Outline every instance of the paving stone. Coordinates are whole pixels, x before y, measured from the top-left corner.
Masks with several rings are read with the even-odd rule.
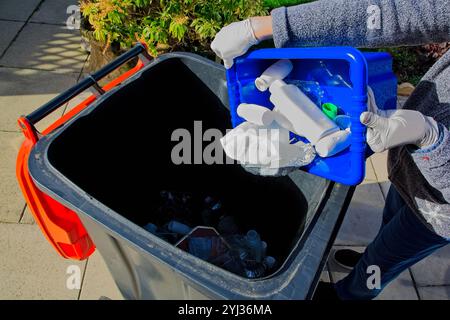
[[[370,158],[366,160],[366,167],[365,178],[362,184],[378,182],[377,181],[374,169],[371,161]]]
[[[0,0],[0,19],[17,20],[26,21],[28,18],[39,4],[40,0]]]
[[[378,232],[382,219],[382,214],[384,206],[384,199],[379,186],[377,182],[360,184],[356,189],[349,207],[335,242],[336,245],[349,245],[364,246],[370,243],[375,237]]]
[[[33,111],[60,93],[71,87],[76,83],[78,75],[73,73],[63,74],[52,72],[27,69],[5,68],[0,68],[0,99],[0,131],[20,131],[16,121],[21,115],[25,115]],[[62,115],[63,108],[61,108],[38,123],[37,128],[41,130],[49,125]]]
[[[87,265],[80,297],[81,300],[98,300],[106,297],[112,300],[124,300],[112,277],[103,259],[97,250],[89,259]]]
[[[68,267],[77,268],[82,279],[83,271],[84,273],[85,262],[69,260],[60,257],[47,241],[36,225],[18,224],[8,224],[0,223],[0,256],[2,261],[0,267],[0,299],[77,299],[79,295],[80,290],[74,289],[68,289],[67,284],[70,274],[67,274]]]
[[[440,249],[435,252],[430,256],[419,262],[413,266],[411,268],[414,278],[418,286],[431,286],[450,285],[450,245],[448,245]]]
[[[0,132],[0,222],[9,222],[18,223],[21,215],[24,209],[25,203],[16,178],[16,159],[20,143],[22,139],[21,134],[12,132]]]
[[[379,184],[381,188],[382,194],[383,192],[383,197],[386,199],[388,193],[391,186],[391,182],[390,181],[387,181],[383,182],[379,183]]]
[[[373,154],[370,158],[371,161],[373,165],[376,177],[379,182],[384,182],[389,181],[388,177],[387,164],[387,151],[385,151],[385,152]]]
[[[433,286],[431,287],[419,287],[418,289],[420,297],[423,300],[450,300],[450,286]]]
[[[414,284],[410,275],[409,270],[405,270],[399,277],[394,280],[384,288],[384,289],[376,299],[377,300],[419,300],[415,289]],[[329,259],[328,264],[332,282],[335,283],[342,279],[348,275],[349,271],[341,267],[333,260],[332,255],[330,255],[331,258]],[[332,249],[335,250],[345,248],[349,248],[355,250],[359,252],[363,252],[366,247],[354,247],[340,246],[336,246]]]
[[[73,12],[71,9],[67,14],[67,10],[69,6],[78,6],[78,1],[74,0],[46,0],[33,15],[30,20],[32,22],[46,23],[55,24],[66,25],[66,21]]]
[[[5,21],[0,20],[0,56],[2,55],[4,51],[8,46],[14,38],[17,33],[23,25],[24,24],[23,22]]]
[[[9,67],[30,68],[51,71],[80,73],[84,63],[87,57],[86,53],[81,50],[80,43],[81,40],[79,30],[69,30],[63,26],[28,23],[0,61],[1,65]]]
[[[32,215],[28,206],[26,206],[24,212],[24,213],[21,219],[20,218],[20,223],[27,224],[35,224],[35,221],[33,216]]]

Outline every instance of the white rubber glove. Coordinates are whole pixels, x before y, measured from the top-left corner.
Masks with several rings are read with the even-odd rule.
[[[260,41],[256,38],[249,19],[246,20],[232,23],[224,27],[216,34],[215,38],[211,44],[211,48],[216,54],[219,57],[224,61],[224,66],[228,69],[232,67],[234,58],[245,54],[250,47],[259,43]]]
[[[439,130],[437,122],[433,118],[425,116],[420,112],[412,110],[388,110],[384,111],[377,108],[373,92],[369,87],[368,89],[368,112],[363,112],[360,117],[361,123],[367,126],[367,143],[374,152],[381,152],[399,146],[411,144],[421,148],[431,146],[437,142],[439,135]]]

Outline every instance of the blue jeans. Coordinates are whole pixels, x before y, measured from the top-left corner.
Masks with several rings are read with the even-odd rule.
[[[383,215],[382,225],[377,236],[374,240],[366,249],[363,255],[355,267],[349,275],[336,284],[336,288],[339,298],[346,300],[366,300],[375,298],[383,289],[386,285],[397,277],[400,273],[437,250],[450,242],[427,228],[425,224],[410,210],[394,187],[391,186],[387,197]],[[369,289],[367,285],[368,278],[373,275],[373,271],[368,272],[368,266],[377,265],[380,269],[380,289]]]

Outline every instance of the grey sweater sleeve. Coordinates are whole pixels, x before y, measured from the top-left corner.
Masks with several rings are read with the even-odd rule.
[[[450,203],[450,134],[447,128],[440,124],[440,136],[439,140],[432,149],[424,150],[419,150],[411,153],[414,161],[427,181],[436,189],[440,191],[443,197],[447,203]]]
[[[371,47],[413,45],[429,43],[450,41],[450,0],[320,0],[312,3],[288,7],[277,8],[272,11],[274,40],[276,47],[315,46],[338,46]]]

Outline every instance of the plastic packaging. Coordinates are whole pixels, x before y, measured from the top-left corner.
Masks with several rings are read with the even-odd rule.
[[[270,101],[275,105],[274,112],[278,114],[275,119],[280,125],[297,134],[308,139],[315,147],[316,152],[322,157],[328,157],[336,154],[348,147],[350,144],[350,132],[345,130],[341,131],[339,127],[330,119],[296,86],[287,84],[281,80],[277,80],[271,85],[270,90],[271,94]]]
[[[321,88],[319,83],[315,81],[293,80],[295,79],[286,79],[284,80],[287,84],[291,84],[296,86],[306,95],[318,106],[322,105],[323,100],[326,95],[323,89]]]
[[[193,229],[186,225],[181,223],[174,220],[173,220],[168,223],[167,229],[172,232],[183,235],[185,235],[192,231],[191,230]]]
[[[334,121],[338,113],[338,107],[332,103],[324,103],[322,106],[322,110],[325,115],[327,115],[327,117]]]
[[[249,230],[246,235],[246,239],[247,245],[248,246],[250,250],[251,255],[252,259],[258,263],[262,262],[262,242],[258,233],[254,230]]]
[[[261,91],[266,91],[271,85],[274,81],[283,79],[290,74],[293,68],[293,64],[290,60],[284,59],[285,60],[280,60],[275,63],[265,70],[262,75],[255,80],[255,86]]]
[[[287,84],[281,80],[276,80],[270,87],[271,96],[270,100],[275,106],[274,111],[280,113],[289,124],[287,129],[295,133],[308,139],[314,145],[322,138],[339,130],[336,124],[323,114],[319,108],[296,86]]]
[[[346,82],[341,75],[337,74],[333,74],[329,69],[327,65],[324,61],[318,61],[314,69],[311,71],[312,79],[318,82],[322,85],[331,86],[339,86],[344,87],[351,88],[351,85]]]
[[[264,264],[268,270],[273,269],[276,263],[276,259],[274,257],[270,256],[266,256],[264,259]]]
[[[146,224],[143,228],[153,234],[156,234],[158,228],[155,224],[151,223],[147,223],[149,224]]]
[[[290,135],[288,130],[281,127],[275,122],[269,127],[261,127],[248,122],[245,122],[229,132],[220,141],[227,156],[238,161],[245,169],[253,174],[268,176],[276,176],[288,174],[290,171],[309,164],[313,161],[316,155],[314,148],[311,144],[300,141],[294,144],[290,144]]]
[[[334,120],[335,122],[341,130],[349,129],[351,126],[351,117],[346,115],[338,115]]]
[[[260,105],[243,103],[238,106],[237,111],[238,115],[249,122],[262,126],[269,126],[274,120],[274,116],[273,112],[269,109]]]
[[[340,130],[329,135],[323,138],[315,145],[315,149],[318,154],[322,157],[329,157],[334,155],[340,152],[349,147],[351,142],[350,139],[350,130]]]

